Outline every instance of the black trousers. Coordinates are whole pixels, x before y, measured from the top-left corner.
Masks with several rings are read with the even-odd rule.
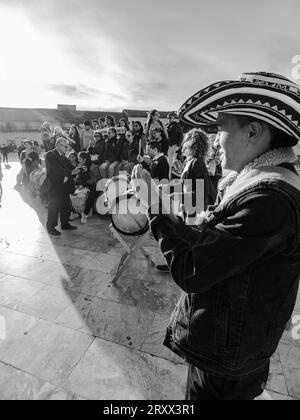
[[[96,185],[92,185],[88,188],[90,188],[90,192],[89,192],[87,200],[85,206],[84,214],[87,215],[88,215],[90,211],[93,207],[94,203],[98,197],[100,192],[96,191]]]
[[[191,364],[189,367],[186,394],[186,400],[199,400],[203,401],[226,400],[253,400],[263,393],[269,376],[269,365],[264,369],[257,372],[246,377],[234,379],[207,374]]]
[[[48,198],[48,212],[47,229],[51,229],[55,228],[58,224],[58,216],[60,216],[61,227],[65,227],[69,224],[69,220],[71,205],[69,194],[63,193],[58,194],[51,192]]]

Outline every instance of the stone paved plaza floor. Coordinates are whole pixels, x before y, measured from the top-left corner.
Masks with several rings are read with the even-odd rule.
[[[111,281],[122,254],[121,246],[111,237],[108,219],[93,216],[85,226],[76,221],[78,231],[65,233],[59,238],[49,237],[45,230],[46,211],[39,201],[13,189],[18,165],[15,158],[10,169],[4,169],[4,189],[3,204],[0,210],[0,327],[6,326],[6,336],[0,329],[0,399],[36,400],[73,399],[159,399],[183,400],[187,370],[185,363],[162,346],[166,326],[180,292],[168,275],[149,271],[143,255],[138,253],[122,276],[117,287],[112,286]],[[300,341],[293,340],[290,331],[285,334],[273,360],[268,388],[274,399],[300,399]],[[163,261],[155,242],[148,238],[146,246],[156,262]],[[294,313],[300,315],[300,298]]]

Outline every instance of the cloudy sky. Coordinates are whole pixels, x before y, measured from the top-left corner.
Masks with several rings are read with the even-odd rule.
[[[264,70],[278,72],[292,78],[292,58],[300,54],[300,0],[187,0],[0,0],[0,106],[21,107],[56,107],[56,103],[75,104],[81,109],[113,110],[157,108],[161,110],[176,110],[190,96],[205,85],[215,81],[235,77],[244,71]]]

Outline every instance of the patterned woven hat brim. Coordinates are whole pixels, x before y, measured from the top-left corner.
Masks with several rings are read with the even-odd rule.
[[[225,112],[231,114],[249,116],[262,120],[283,131],[300,141],[300,88],[297,84],[282,76],[273,74],[260,72],[261,73],[244,73],[237,81],[228,80],[215,83],[201,90],[187,100],[180,109],[178,113],[181,120],[189,124],[196,126],[215,123],[219,112]]]

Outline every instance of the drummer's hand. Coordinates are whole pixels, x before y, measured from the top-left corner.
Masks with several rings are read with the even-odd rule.
[[[147,209],[155,203],[159,203],[159,194],[158,189],[156,185],[152,179],[148,171],[147,171],[140,165],[136,165],[133,170],[132,175],[131,183],[136,196]]]
[[[139,163],[143,162],[143,157],[140,155],[138,155],[137,158],[137,160]]]

